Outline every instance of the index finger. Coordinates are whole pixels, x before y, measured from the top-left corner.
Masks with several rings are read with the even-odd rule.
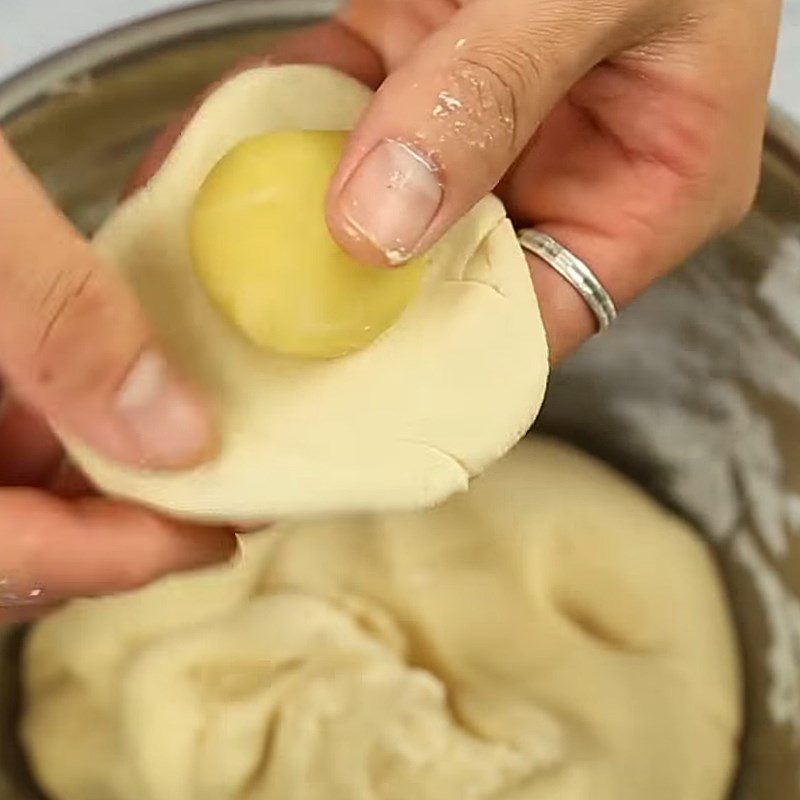
[[[95,597],[139,588],[174,572],[194,570],[226,561],[237,553],[236,537],[229,531],[167,520],[145,509],[96,497],[86,497],[68,501],[32,489],[0,489],[0,610],[26,608],[57,604],[76,597]]]

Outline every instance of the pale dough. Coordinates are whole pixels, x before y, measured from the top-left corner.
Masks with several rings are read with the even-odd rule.
[[[566,446],[540,439],[526,441],[474,482],[471,491],[434,510],[288,526],[248,540],[239,565],[191,577],[178,577],[127,597],[75,604],[36,627],[27,647],[24,735],[36,774],[55,800],[600,800],[723,800],[734,768],[740,727],[740,690],[734,641],[721,585],[706,548],[685,525],[611,470]]]
[[[216,162],[243,138],[274,130],[350,130],[369,100],[370,92],[354,80],[321,66],[287,66],[249,70],[217,90],[199,112],[158,174],[144,191],[122,206],[101,231],[95,243],[126,275],[173,357],[194,374],[217,405],[224,443],[219,459],[183,474],[144,472],[109,463],[75,442],[67,442],[75,459],[103,490],[177,514],[200,519],[254,520],[429,506],[467,487],[469,478],[506,452],[529,428],[541,405],[549,368],[546,341],[527,265],[501,203],[491,196],[479,203],[433,251],[423,290],[394,327],[363,352],[331,361],[294,360],[259,353],[214,309],[191,269],[187,237],[190,208],[198,188]]]

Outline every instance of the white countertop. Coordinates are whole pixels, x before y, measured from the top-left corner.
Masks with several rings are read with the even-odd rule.
[[[0,79],[48,54],[103,30],[156,12],[193,4],[196,0],[0,0]],[[785,12],[773,89],[773,101],[800,120],[800,0],[785,0]]]

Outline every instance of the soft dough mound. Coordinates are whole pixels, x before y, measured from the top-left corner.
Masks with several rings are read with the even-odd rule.
[[[429,506],[467,488],[468,480],[512,447],[530,427],[541,405],[548,373],[547,343],[527,263],[500,200],[487,196],[428,253],[420,290],[395,323],[367,348],[339,359],[296,359],[258,350],[215,306],[193,270],[189,233],[193,202],[210,172],[230,150],[251,137],[278,131],[338,131],[351,129],[370,100],[371,92],[351,78],[320,66],[284,66],[249,70],[223,85],[205,102],[156,176],[143,191],[121,206],[100,231],[95,244],[129,281],[173,359],[197,380],[216,407],[222,437],[220,456],[196,469],[174,473],[137,470],[110,463],[76,442],[67,442],[73,456],[101,489],[178,515],[204,520],[262,521],[329,514],[413,509]],[[324,229],[322,202],[306,209]]]
[[[564,446],[541,439],[528,440],[475,481],[472,491],[432,511],[356,518],[289,527],[250,538],[238,565],[189,577],[175,578],[129,596],[74,604],[34,629],[26,654],[27,705],[23,733],[36,775],[55,800],[619,800],[722,800],[729,785],[740,727],[739,682],[733,637],[718,577],[703,545],[685,525],[608,468]]]

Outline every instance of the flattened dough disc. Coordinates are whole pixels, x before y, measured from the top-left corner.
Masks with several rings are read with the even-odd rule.
[[[541,404],[548,374],[546,340],[526,262],[501,203],[494,196],[482,200],[432,251],[423,289],[394,326],[364,351],[332,361],[293,360],[257,351],[215,310],[191,268],[187,232],[193,197],[216,161],[247,137],[275,130],[350,130],[368,102],[371,92],[354,80],[324,67],[286,66],[247,71],[220,88],[205,103],[158,174],[144,190],[120,208],[97,235],[96,245],[126,275],[172,356],[195,376],[217,407],[223,434],[219,458],[187,473],[145,472],[109,463],[76,442],[68,443],[76,460],[103,490],[179,515],[205,520],[260,520],[327,513],[416,508],[432,505],[467,487],[468,480],[514,445],[531,425]]]

